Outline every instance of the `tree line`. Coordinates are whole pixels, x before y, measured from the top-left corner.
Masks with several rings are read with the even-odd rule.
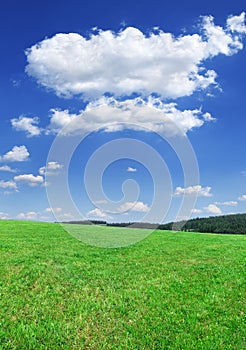
[[[137,228],[150,229],[171,230],[192,231],[196,232],[213,233],[238,234],[246,234],[246,214],[233,214],[231,215],[225,215],[209,217],[201,218],[196,218],[188,220],[189,221],[172,222],[164,224],[157,224],[141,222],[123,222],[109,223],[103,220],[95,220],[75,221],[65,222],[72,224],[83,224],[87,225],[90,224],[108,226]]]

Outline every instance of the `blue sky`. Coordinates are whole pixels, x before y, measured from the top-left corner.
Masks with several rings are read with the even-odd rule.
[[[245,61],[245,3],[239,0],[223,3],[219,1],[98,1],[25,1],[10,0],[1,2],[0,9],[1,61],[0,69],[1,133],[0,162],[0,218],[41,220],[104,219],[110,221],[122,221],[147,220],[155,222],[176,220],[181,218],[246,212],[245,109],[246,74]]]

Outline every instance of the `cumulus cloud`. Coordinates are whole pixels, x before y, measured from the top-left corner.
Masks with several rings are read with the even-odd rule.
[[[49,132],[56,133],[60,132],[64,135],[76,133],[81,133],[85,134],[98,129],[104,129],[106,132],[117,131],[127,128],[138,130],[144,128],[149,131],[157,132],[164,135],[173,136],[177,134],[185,134],[190,130],[201,127],[204,123],[202,111],[198,109],[180,111],[175,103],[164,104],[159,98],[154,98],[150,97],[145,100],[141,98],[129,99],[122,101],[118,101],[112,97],[103,97],[98,100],[90,103],[82,110],[77,114],[71,113],[67,110],[61,110],[55,109],[51,110],[50,123],[48,127]]]
[[[17,183],[18,182],[29,185],[29,186],[34,187],[38,185],[42,185],[44,181],[43,177],[39,175],[36,176],[32,174],[23,174],[21,175],[15,176],[14,179]]]
[[[0,156],[0,161],[13,162],[20,162],[28,160],[29,155],[30,155],[27,149],[24,145],[20,146],[15,146],[3,156]]]
[[[39,122],[39,118],[37,117],[32,117],[20,116],[19,118],[15,118],[11,119],[11,123],[14,129],[15,129],[18,131],[22,131],[26,132],[27,136],[30,137],[37,136],[41,134],[42,129],[38,126]]]
[[[39,170],[39,174],[43,176],[46,175],[55,175],[59,174],[59,172],[63,167],[63,165],[56,161],[51,161],[47,163],[46,166],[40,167]]]
[[[119,210],[119,212],[133,211],[136,212],[148,212],[150,209],[148,205],[140,201],[136,201],[138,202],[127,202],[121,205],[118,210]]]
[[[137,172],[137,169],[129,166],[127,169],[127,172]]]
[[[24,220],[33,220],[37,219],[38,215],[38,213],[33,211],[28,212],[24,213],[22,212],[17,215],[17,219]]]
[[[76,33],[58,34],[39,43],[26,50],[27,61],[26,72],[37,80],[39,84],[54,90],[57,95],[70,97],[74,95],[80,95],[87,99],[98,97],[108,92],[115,96],[130,95],[135,92],[139,92],[143,96],[147,96],[153,93],[157,93],[163,98],[176,98],[190,95],[198,89],[205,89],[211,85],[216,84],[216,73],[212,70],[205,68],[205,61],[219,54],[232,55],[243,47],[241,37],[246,31],[245,22],[245,13],[238,16],[230,16],[227,20],[227,24],[225,28],[215,25],[212,16],[203,17],[199,32],[192,35],[187,34],[176,37],[170,33],[155,29],[149,34],[142,33],[138,28],[128,27],[117,33],[110,30],[102,30],[92,31],[88,38]]]
[[[227,20],[227,27],[228,27],[230,31],[235,32],[242,33],[246,33],[246,28],[244,22],[245,24],[245,13],[243,12],[238,16],[230,16]]]
[[[110,216],[104,211],[99,208],[96,208],[92,210],[87,213],[87,216],[90,217],[95,217],[107,219],[111,219],[112,217]]]
[[[222,211],[221,210],[217,205],[213,204],[209,204],[208,206],[204,208],[207,212],[214,214],[222,214]]]
[[[17,190],[17,186],[15,182],[13,180],[7,181],[0,180],[0,187],[5,189],[7,188],[9,189],[13,189]]]
[[[8,172],[15,173],[19,170],[15,169],[14,169],[7,165],[2,165],[4,166],[0,166],[0,171],[4,171]]]
[[[238,200],[242,201],[246,201],[246,194],[244,195],[243,195],[239,197],[238,196]]]
[[[190,186],[185,188],[179,187],[176,188],[174,194],[174,196],[178,197],[179,196],[185,196],[183,195],[189,196],[208,197],[212,196],[211,192],[211,187],[203,187],[200,185],[196,185],[194,186]]]

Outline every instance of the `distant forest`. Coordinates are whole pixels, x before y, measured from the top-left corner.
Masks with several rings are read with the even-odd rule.
[[[185,222],[179,222],[177,226],[180,226],[182,231],[191,231],[211,233],[215,233],[246,234],[246,214],[232,214],[234,215],[212,216],[214,217],[199,218],[191,219]],[[171,230],[175,227],[173,222],[170,223],[159,225],[159,229],[164,230]]]
[[[92,224],[108,226],[123,227],[129,227],[150,229],[171,230],[175,229],[185,231],[189,231],[209,233],[241,234],[246,234],[246,214],[234,214],[232,215],[227,215],[211,217],[191,219],[187,221],[181,221],[177,223],[172,222],[165,224],[156,224],[137,222],[108,223],[108,222],[102,220],[72,221],[67,223],[74,224]]]

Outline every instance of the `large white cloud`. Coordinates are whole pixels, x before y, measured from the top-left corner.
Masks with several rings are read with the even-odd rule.
[[[77,114],[71,113],[67,110],[61,110],[55,109],[51,110],[50,123],[46,132],[56,133],[62,130],[63,135],[75,133],[85,133],[102,128],[108,132],[113,131],[117,131],[129,127],[136,130],[144,128],[147,130],[170,136],[178,134],[186,134],[188,131],[202,126],[206,118],[199,109],[191,110],[179,110],[175,103],[164,104],[159,98],[149,98],[145,100],[141,98],[129,99],[122,101],[118,101],[114,98],[103,97],[96,101],[89,103],[84,110],[82,110]]]
[[[58,34],[32,46],[26,52],[28,64],[25,71],[42,85],[54,90],[57,95],[71,96],[76,94],[81,95],[86,99],[98,97],[108,92],[116,96],[130,95],[136,91],[143,96],[147,96],[153,93],[157,93],[163,98],[175,98],[191,95],[196,89],[206,89],[210,84],[215,84],[216,74],[213,70],[206,69],[205,64],[206,60],[219,54],[232,55],[242,48],[241,36],[245,33],[245,12],[238,16],[230,16],[227,20],[227,24],[225,28],[215,25],[211,16],[204,17],[201,24],[201,29],[198,34],[174,36],[161,30],[152,32],[148,36],[136,28],[129,27],[117,33],[110,30],[101,30],[94,32],[87,38],[76,33]]]
[[[27,149],[24,145],[20,146],[15,146],[3,156],[0,156],[0,161],[13,162],[20,162],[28,160],[29,154],[28,150]]]

